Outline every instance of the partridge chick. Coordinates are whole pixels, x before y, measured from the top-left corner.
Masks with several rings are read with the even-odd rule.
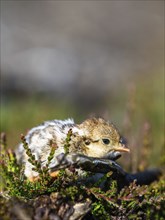
[[[72,119],[63,120],[57,120],[47,121],[40,125],[31,129],[25,137],[31,151],[35,158],[40,161],[43,167],[47,163],[47,159],[50,152],[50,140],[57,145],[54,156],[51,162],[50,167],[57,165],[57,158],[60,154],[65,153],[64,145],[69,130],[72,129],[72,133],[69,150],[69,154],[79,154],[84,155],[88,157],[103,158],[112,160],[116,160],[121,156],[121,152],[129,152],[129,151],[124,140],[120,135],[117,129],[112,123],[108,122],[101,118],[92,118],[86,120],[80,124],[75,124]],[[28,162],[28,157],[24,149],[23,144],[20,144],[16,152],[17,158],[21,163],[25,164],[25,175],[31,180],[37,177],[38,173],[32,170],[33,167],[31,163]]]

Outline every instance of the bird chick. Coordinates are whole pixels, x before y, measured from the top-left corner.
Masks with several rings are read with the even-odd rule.
[[[129,152],[129,151],[124,140],[120,135],[117,129],[112,123],[108,122],[101,118],[92,118],[86,120],[80,124],[75,124],[72,119],[63,120],[57,120],[47,121],[40,125],[36,127],[31,129],[25,137],[31,151],[35,158],[40,161],[42,166],[46,166],[48,156],[50,152],[50,141],[56,144],[57,148],[55,152],[54,156],[50,164],[50,168],[57,165],[57,158],[60,154],[65,153],[64,145],[66,140],[67,135],[69,130],[72,129],[72,133],[69,150],[69,154],[79,154],[84,155],[90,157],[100,158],[104,158],[112,160],[116,160],[121,156],[121,152]],[[38,173],[32,170],[33,166],[28,160],[28,157],[24,149],[23,144],[20,144],[16,152],[17,158],[21,163],[25,164],[25,174],[30,180],[38,176]]]

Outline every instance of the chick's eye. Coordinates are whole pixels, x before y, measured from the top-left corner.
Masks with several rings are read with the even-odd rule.
[[[103,143],[107,145],[111,142],[110,141],[109,139],[102,139]]]
[[[90,144],[90,141],[89,140],[85,140],[85,144],[88,145]]]

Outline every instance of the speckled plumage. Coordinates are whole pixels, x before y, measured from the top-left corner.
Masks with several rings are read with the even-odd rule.
[[[54,157],[51,162],[50,166],[56,166],[57,162],[56,157],[62,153],[65,153],[64,146],[65,141],[68,131],[72,128],[72,133],[69,151],[69,154],[80,154],[92,157],[102,158],[106,158],[114,160],[120,156],[120,151],[127,152],[129,151],[125,146],[117,129],[112,123],[108,122],[103,119],[99,118],[86,119],[82,124],[75,124],[72,119],[63,120],[57,120],[47,121],[40,125],[36,127],[31,129],[26,136],[26,141],[33,154],[35,155],[36,159],[41,161],[42,167],[46,164],[48,156],[50,152],[50,140],[58,146],[55,152]],[[32,170],[32,165],[28,161],[28,157],[26,154],[22,144],[21,143],[16,151],[17,158],[20,162],[25,164],[25,175],[29,178],[35,177],[39,174],[33,171]]]

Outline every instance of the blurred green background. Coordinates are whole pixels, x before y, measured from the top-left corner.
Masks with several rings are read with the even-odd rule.
[[[139,148],[142,149],[144,136],[143,135],[144,130],[143,127],[146,122],[150,125],[151,129],[149,131],[150,147],[147,158],[148,162],[151,166],[160,165],[161,159],[164,154],[164,145],[165,141],[164,136],[164,94],[164,76],[163,71],[159,71],[157,74],[153,74],[149,77],[137,77],[136,82],[129,84],[118,93],[115,93],[112,99],[111,94],[106,94],[106,100],[104,100],[103,112],[98,112],[97,107],[96,105],[96,111],[92,112],[83,110],[73,102],[68,102],[64,99],[62,100],[43,94],[36,94],[32,96],[27,95],[23,97],[8,97],[8,100],[5,104],[1,105],[1,131],[6,131],[8,145],[13,149],[20,141],[20,137],[21,133],[25,134],[31,128],[41,123],[46,120],[74,118],[75,122],[79,123],[89,117],[94,116],[100,116],[112,121],[118,128],[122,134],[126,136],[129,144],[132,144],[132,153],[137,153],[140,158]],[[134,140],[132,143],[132,137]],[[100,109],[99,105],[98,109]]]

